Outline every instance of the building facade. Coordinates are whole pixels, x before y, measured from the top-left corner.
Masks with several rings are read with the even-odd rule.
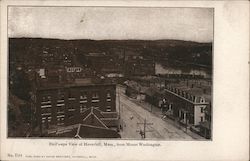
[[[143,56],[139,56],[135,55],[133,56],[127,56],[125,60],[125,75],[130,76],[140,76],[155,75],[155,64],[154,60],[149,59],[145,59]]]
[[[167,86],[165,90],[165,94],[164,96],[168,104],[167,114],[171,117],[177,119],[182,123],[185,125],[192,125],[196,126],[205,121],[205,110],[209,104],[203,97],[198,97],[190,94],[177,88]]]
[[[116,86],[113,84],[97,84],[79,83],[77,84],[62,84],[54,85],[50,87],[49,85],[44,86],[40,86],[35,89],[33,93],[32,100],[32,109],[34,113],[34,119],[40,129],[41,133],[42,133],[48,129],[53,128],[59,126],[66,126],[81,123],[83,119],[83,115],[85,111],[91,108],[98,109],[104,116],[105,119],[105,115],[112,116],[111,120],[117,119],[117,115],[115,102],[116,98]],[[112,124],[112,126],[116,126],[116,124]]]

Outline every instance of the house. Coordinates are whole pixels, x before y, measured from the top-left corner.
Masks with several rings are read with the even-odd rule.
[[[169,105],[169,108],[167,114],[171,114],[171,118],[178,119],[181,124],[186,125],[192,125],[196,126],[201,124],[200,123],[205,121],[205,110],[209,104],[210,103],[206,101],[204,97],[200,96],[195,96],[189,93],[188,92],[174,87],[168,86],[165,90],[165,98]]]
[[[212,119],[211,115],[212,115],[211,107],[211,103],[205,110],[205,121],[200,123],[200,135],[204,136],[205,138],[210,139],[211,137],[211,131],[212,127],[211,125]]]

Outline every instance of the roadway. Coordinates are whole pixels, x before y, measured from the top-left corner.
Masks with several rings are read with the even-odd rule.
[[[192,137],[192,135],[187,134],[187,133],[179,128],[178,128],[169,122],[166,121],[142,107],[142,105],[138,103],[133,99],[128,97],[124,94],[125,92],[124,88],[118,86],[117,89],[117,110],[119,110],[119,105],[120,103],[120,108],[122,129],[120,133],[122,138],[125,139],[141,139],[142,137],[139,132],[139,131],[144,129],[144,124],[145,118],[148,124],[146,127],[146,139],[150,139],[173,140],[196,140],[197,138]]]

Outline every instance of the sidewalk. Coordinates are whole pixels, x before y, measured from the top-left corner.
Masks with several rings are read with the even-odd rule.
[[[148,103],[144,101],[136,100],[138,99],[133,99],[131,98],[130,100],[144,108],[146,110],[150,112],[156,116],[169,123],[180,129],[188,135],[195,139],[200,140],[206,140],[205,138],[197,134],[192,132],[189,128],[186,128],[182,126],[178,123],[173,120],[172,120],[168,118],[167,117],[163,118],[164,115],[162,114],[161,109]]]

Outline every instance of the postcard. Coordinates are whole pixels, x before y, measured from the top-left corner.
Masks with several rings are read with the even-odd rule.
[[[1,159],[6,160],[190,160],[248,160],[249,136],[249,79],[248,75],[249,35],[249,13],[247,1],[236,2],[212,1],[190,1],[186,2],[176,1],[95,1],[1,1],[1,147]]]

